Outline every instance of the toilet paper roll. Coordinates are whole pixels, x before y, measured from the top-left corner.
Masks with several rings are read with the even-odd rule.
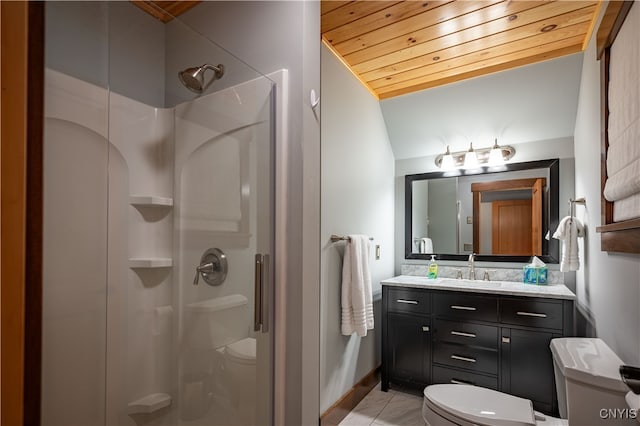
[[[153,335],[156,336],[169,333],[171,330],[171,324],[173,309],[171,305],[155,307],[154,311],[155,313],[154,318]]]

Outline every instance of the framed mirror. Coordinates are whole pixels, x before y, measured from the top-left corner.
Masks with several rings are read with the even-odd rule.
[[[559,224],[559,159],[507,164],[495,167],[483,167],[472,170],[459,169],[451,171],[405,175],[405,259],[430,259],[433,253],[438,260],[467,260],[470,253],[475,253],[478,261],[517,262],[528,262],[534,254],[546,263],[559,263],[559,241],[550,237]]]

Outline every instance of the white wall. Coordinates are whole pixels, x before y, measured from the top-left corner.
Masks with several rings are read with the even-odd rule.
[[[429,227],[429,235],[432,240],[433,246],[434,253],[451,253],[456,251],[456,243],[455,239],[456,231],[456,202],[458,198],[457,188],[457,182],[454,180],[443,179],[441,180],[434,180],[429,182],[429,193],[431,197],[431,203],[429,203],[428,215],[430,220]]]
[[[383,113],[396,159],[405,159],[438,154],[445,151],[447,145],[454,151],[467,150],[471,141],[475,148],[487,147],[493,144],[494,138],[501,144],[517,144],[572,136],[576,111],[579,82],[577,78],[581,70],[582,54],[571,55],[457,82],[381,101]]]
[[[321,198],[321,369],[320,411],[324,412],[380,363],[380,320],[381,280],[393,275],[394,240],[393,235],[394,160],[379,104],[330,51],[322,47],[322,93]],[[365,234],[374,237],[373,245],[381,245],[381,260],[370,258],[374,296],[375,327],[363,339],[356,335],[342,336],[340,330],[340,315],[341,273],[344,243],[330,243],[330,234]]]
[[[46,48],[46,66],[66,74],[97,85],[155,107],[164,107],[164,99],[165,25],[129,2],[101,2],[55,1],[46,3]]]
[[[320,379],[319,375],[320,355],[320,290],[320,243],[321,193],[320,182],[317,178],[321,173],[321,163],[320,108],[311,109],[311,99],[303,97],[302,112],[302,140],[305,148],[303,152],[303,177],[302,190],[303,194],[302,219],[303,260],[302,273],[304,285],[301,304],[303,308],[301,325],[303,330],[301,342],[302,372],[302,388],[304,393],[301,410],[301,424],[316,424],[320,410]],[[303,64],[302,93],[308,93],[312,90],[320,91],[321,71],[321,52],[318,37],[320,33],[320,1],[305,1],[303,11],[303,20],[304,24],[302,34]],[[276,423],[281,423],[276,417]]]
[[[595,32],[584,56],[575,133],[575,151],[576,167],[575,171],[576,195],[586,197],[586,208],[576,208],[578,217],[582,219],[586,227],[586,237],[579,242],[581,258],[583,266],[576,276],[577,304],[581,316],[578,324],[579,332],[600,337],[627,363],[640,364],[640,256],[611,253],[600,251],[600,236],[595,229],[601,224],[600,183],[600,137],[601,133],[600,118],[600,63],[596,59]],[[638,4],[633,7],[638,10]]]

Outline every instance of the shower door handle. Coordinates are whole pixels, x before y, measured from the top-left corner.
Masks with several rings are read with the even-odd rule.
[[[265,333],[269,332],[269,310],[271,297],[270,296],[270,256],[266,253],[263,257],[262,267],[261,292],[262,292],[261,297],[262,306],[261,309],[261,320],[262,332]]]
[[[262,282],[263,256],[260,254],[256,254],[255,257],[254,284],[254,331],[260,331],[262,323]]]
[[[264,333],[268,332],[269,328],[268,319],[270,297],[269,296],[270,266],[270,255],[255,254],[254,287],[254,331],[261,331]]]

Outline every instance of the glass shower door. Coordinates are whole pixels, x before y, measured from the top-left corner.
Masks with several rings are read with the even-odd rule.
[[[175,109],[175,219],[177,283],[180,317],[179,327],[178,384],[180,419],[185,423],[232,425],[267,424],[271,422],[272,342],[270,330],[273,236],[273,159],[271,95],[272,82],[265,78],[257,78],[178,105]]]
[[[174,308],[178,314],[175,326],[177,415],[179,424],[235,425],[272,424],[273,343],[271,322],[273,301],[274,199],[274,139],[273,82],[218,46],[175,20],[167,26],[167,98],[174,110]],[[209,68],[204,74],[204,83],[216,78],[204,93],[195,95],[181,83],[178,74],[206,63],[224,70],[222,76]]]

